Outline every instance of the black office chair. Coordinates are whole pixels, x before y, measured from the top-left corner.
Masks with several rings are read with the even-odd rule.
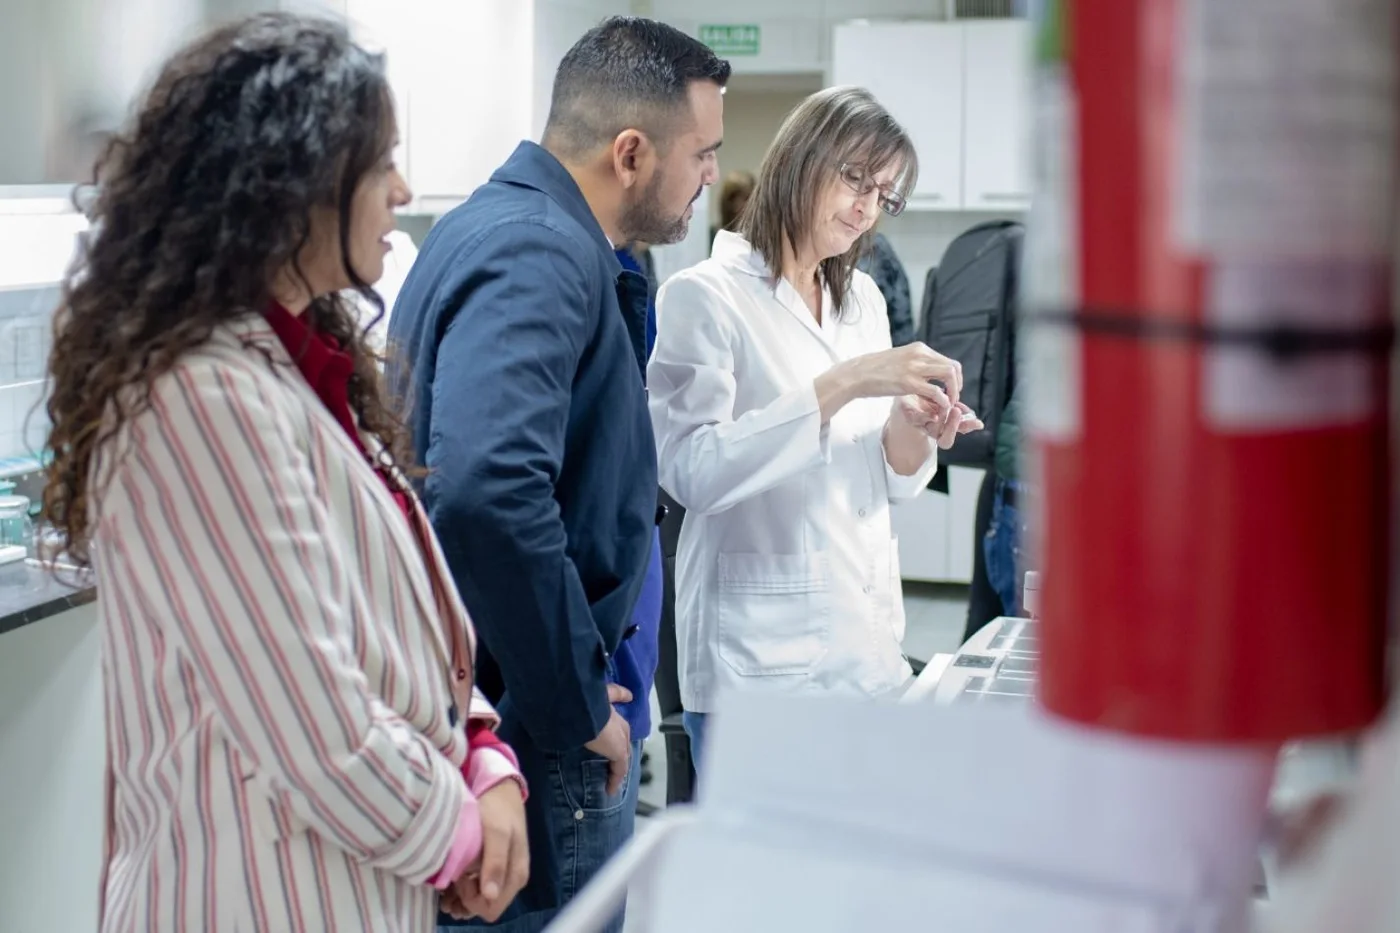
[[[695,773],[689,739],[683,728],[676,637],[675,590],[675,569],[677,548],[684,509],[662,490],[658,499],[667,512],[660,525],[664,575],[663,601],[659,635],[659,656],[655,682],[655,688],[662,717],[659,730],[665,741],[667,766],[667,804],[689,802],[693,796]]]

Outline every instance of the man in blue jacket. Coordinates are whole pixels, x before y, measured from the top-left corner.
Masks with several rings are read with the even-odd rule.
[[[501,928],[516,933],[540,930],[632,833],[638,764],[657,650],[656,612],[636,623],[632,616],[653,554],[658,494],[655,453],[644,392],[647,282],[620,266],[612,244],[674,242],[686,236],[695,199],[717,176],[716,153],[722,138],[722,92],[730,67],[696,40],[669,26],[636,17],[613,17],[589,32],[565,55],[557,73],[542,146],[525,141],[485,185],[433,227],[401,292],[392,317],[390,384],[408,405],[418,456],[428,470],[421,493],[480,637],[479,680],[498,684],[501,735],[516,751],[529,786],[530,882],[502,918]]]

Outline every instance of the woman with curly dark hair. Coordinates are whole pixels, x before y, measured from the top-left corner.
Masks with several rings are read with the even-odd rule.
[[[98,167],[91,233],[64,290],[50,363],[53,461],[44,506],[70,557],[96,571],[108,724],[108,793],[102,931],[230,930],[427,931],[434,927],[439,889],[451,888],[453,913],[497,916],[527,874],[522,794],[513,754],[489,732],[494,713],[472,689],[470,624],[404,474],[404,429],[382,400],[377,365],[343,293],[355,289],[372,302],[397,208],[411,197],[391,159],[396,125],[382,61],[353,44],[342,26],[284,15],[262,15],[216,30],[173,57]]]

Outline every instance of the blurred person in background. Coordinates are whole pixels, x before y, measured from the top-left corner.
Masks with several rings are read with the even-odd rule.
[[[658,295],[658,341],[648,369],[651,415],[657,437],[662,487],[686,509],[676,562],[676,620],[684,721],[697,765],[703,765],[707,717],[721,691],[738,690],[878,696],[898,693],[913,677],[902,649],[904,618],[897,548],[890,523],[890,501],[915,496],[937,469],[937,448],[982,425],[959,401],[961,366],[919,343],[893,349],[883,298],[869,277],[854,268],[879,214],[900,214],[918,171],[914,149],[906,133],[866,90],[846,87],[823,90],[804,101],[784,121],[762,164],[755,191],[734,232],[720,231],[709,259],[670,278]]]
[[[641,599],[658,559],[656,454],[644,393],[648,284],[621,264],[615,249],[630,243],[669,244],[686,237],[696,200],[717,177],[716,153],[722,141],[722,91],[730,66],[695,39],[665,24],[634,17],[612,17],[583,36],[565,55],[558,69],[542,144],[523,142],[489,182],[433,227],[407,280],[391,321],[390,383],[409,405],[419,457],[428,469],[422,491],[456,579],[482,636],[481,678],[502,714],[501,734],[515,749],[532,790],[528,808],[532,877],[501,925],[509,931],[540,931],[630,837],[634,826],[641,741],[650,729],[649,699],[657,660],[660,604]],[[606,930],[621,930],[621,915]]]
[[[1025,570],[1025,542],[1027,534],[1026,496],[1032,492],[1026,482],[1023,461],[1022,411],[1026,388],[1024,361],[1018,360],[1015,369],[1016,377],[1010,397],[1003,408],[996,435],[994,477],[990,473],[984,482],[993,481],[992,510],[987,530],[981,540],[973,543],[982,550],[986,580],[999,599],[1002,615],[1017,616],[1022,614],[1022,592]],[[965,632],[964,641],[973,636],[973,632]]]
[[[909,281],[903,265],[887,237],[876,230],[871,237],[868,251],[862,256],[857,268],[871,277],[884,298],[893,347],[899,347],[911,343],[916,338]]]
[[[103,933],[209,930],[432,931],[442,890],[455,913],[498,917],[528,875],[522,783],[512,751],[489,731],[496,715],[472,686],[473,633],[431,531],[404,475],[411,459],[405,431],[384,402],[376,363],[344,291],[353,288],[373,304],[396,208],[410,195],[391,158],[397,128],[382,59],[354,45],[342,25],[270,13],[217,29],[173,56],[101,160],[85,250],[65,283],[49,365],[52,460],[43,505],[72,562],[95,569],[109,743],[100,921]]]
[[[740,218],[753,192],[756,181],[753,173],[737,169],[727,174],[721,186],[719,199],[720,221],[719,226],[711,228],[711,247],[720,230],[735,231]]]

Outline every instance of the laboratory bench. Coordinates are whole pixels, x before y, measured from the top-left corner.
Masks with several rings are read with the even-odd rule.
[[[28,625],[42,621],[95,601],[95,589],[90,573],[62,568],[56,574],[30,561],[21,560],[0,566],[0,636]]]

